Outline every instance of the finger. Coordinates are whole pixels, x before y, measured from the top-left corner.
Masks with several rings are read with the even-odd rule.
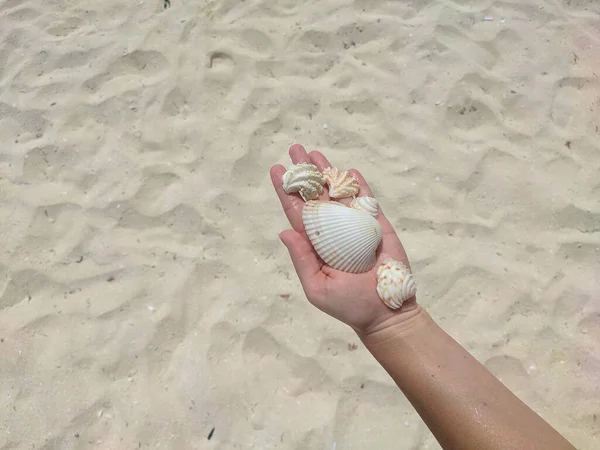
[[[318,167],[319,171],[323,172],[325,169],[331,167],[331,165],[327,159],[321,152],[317,151],[311,151],[309,154],[310,161]]]
[[[317,151],[312,151],[308,154],[313,164],[317,165],[317,166],[322,173],[326,168],[333,167],[327,159],[321,152]],[[348,206],[351,202],[353,198],[336,198],[335,200]],[[329,192],[326,186],[327,194]],[[352,175],[352,173],[348,172]]]
[[[293,229],[300,233],[304,233],[304,227],[302,219],[302,211],[304,203],[302,199],[299,196],[287,194],[283,189],[282,180],[283,175],[287,170],[281,165],[276,165],[271,168],[270,173],[271,179],[285,214]]]
[[[298,144],[293,144],[289,149],[288,153],[294,164],[305,163],[311,163],[310,157],[308,155],[305,149],[302,145]]]
[[[360,187],[359,196],[367,196],[375,198],[375,196],[372,191],[367,182],[360,172],[355,169],[350,169],[348,172],[355,178],[357,179]]]
[[[294,164],[303,163],[311,163],[317,165],[318,170],[322,173],[322,168],[315,163],[302,145],[298,144],[295,144],[290,147],[289,152],[291,158]],[[326,201],[330,200],[327,189],[326,184],[323,188],[323,192],[318,196],[318,200]]]
[[[314,281],[316,276],[320,273],[321,265],[315,252],[309,241],[301,234],[292,230],[287,230],[278,235],[288,250],[295,269],[305,291],[310,288]]]
[[[311,151],[308,155],[312,164],[316,165],[321,174],[326,168],[331,167],[331,165],[326,158],[321,152],[315,151]],[[323,187],[323,193],[319,195],[319,200],[327,201],[331,200],[328,191],[328,187],[326,183]]]

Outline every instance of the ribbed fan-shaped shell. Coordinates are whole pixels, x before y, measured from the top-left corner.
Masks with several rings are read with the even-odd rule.
[[[358,210],[362,210],[368,213],[374,217],[377,217],[378,213],[378,202],[375,198],[366,196],[362,196],[360,197],[356,197],[350,204],[351,207]]]
[[[416,294],[416,284],[412,274],[408,268],[401,262],[391,259],[387,259],[379,265],[377,272],[377,291],[380,298],[386,305],[392,309],[397,309],[401,307],[404,302],[412,297]]]
[[[382,239],[382,230],[378,221],[369,215],[334,201],[308,201],[303,207],[303,220],[306,233],[317,253],[326,264],[337,270],[352,273],[360,273],[368,271],[376,264],[376,251]]]

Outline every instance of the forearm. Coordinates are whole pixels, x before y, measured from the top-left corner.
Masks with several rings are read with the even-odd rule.
[[[361,338],[369,350],[391,376],[422,418],[444,449],[517,449],[521,450],[536,449],[552,450],[557,449],[574,449],[561,435],[522,402],[482,365],[438,326],[424,310],[420,308],[411,312],[404,323]]]

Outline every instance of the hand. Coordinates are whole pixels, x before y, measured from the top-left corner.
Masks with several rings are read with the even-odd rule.
[[[357,274],[348,273],[336,270],[325,264],[315,252],[305,232],[302,220],[302,210],[305,203],[298,194],[287,195],[282,186],[282,177],[287,168],[276,164],[270,171],[272,181],[285,213],[293,229],[284,231],[278,235],[287,248],[307,298],[312,304],[324,312],[350,326],[360,335],[367,335],[401,322],[406,312],[418,309],[415,296],[408,300],[397,310],[391,310],[380,299],[376,290],[377,281],[376,276],[377,267],[386,256],[402,262],[410,268],[406,253],[390,222],[385,217],[380,207],[377,219],[382,227],[383,237],[377,253],[377,264],[368,272]],[[293,163],[307,162],[316,165],[321,172],[331,165],[322,153],[314,151],[308,155],[303,146],[294,143],[288,151]],[[374,196],[366,181],[357,170],[352,169],[348,171],[358,180],[360,187],[359,196]],[[318,200],[330,200],[326,185],[323,192]],[[352,199],[340,199],[339,201],[348,205]]]

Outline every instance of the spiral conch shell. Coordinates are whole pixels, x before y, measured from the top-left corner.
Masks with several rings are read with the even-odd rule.
[[[315,250],[324,262],[334,269],[352,273],[360,273],[368,271],[376,265],[376,252],[382,238],[382,228],[378,221],[371,216],[362,212],[335,201],[309,201],[304,205],[302,217],[305,230]]]
[[[304,201],[313,200],[317,198],[323,191],[323,186],[325,183],[325,179],[321,173],[315,165],[308,163],[300,163],[292,166],[286,171],[282,178],[284,191],[289,194],[299,192]]]
[[[401,262],[387,258],[379,266],[377,270],[377,292],[380,298],[386,305],[392,309],[397,309],[401,307],[404,302],[412,297],[416,294],[416,285],[412,274],[408,268]]]
[[[357,197],[350,203],[350,207],[355,209],[364,211],[368,213],[374,217],[378,217],[378,202],[375,198],[366,196]]]
[[[329,196],[332,198],[341,198],[352,197],[358,194],[359,188],[358,180],[352,176],[346,171],[340,173],[338,169],[334,167],[329,167],[323,170],[323,175],[329,187]]]

